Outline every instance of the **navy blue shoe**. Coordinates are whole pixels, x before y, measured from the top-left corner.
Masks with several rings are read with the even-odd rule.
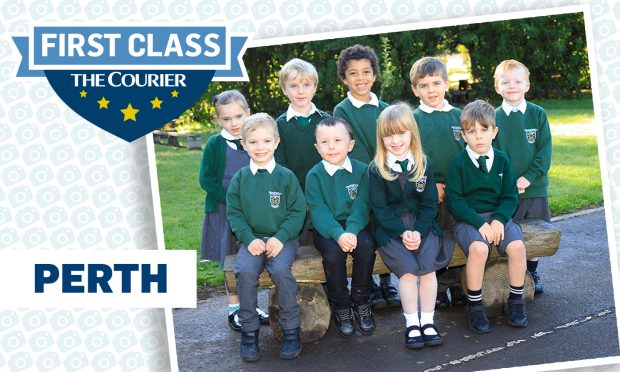
[[[539,275],[536,270],[531,272],[530,272],[530,273],[534,282],[535,295],[536,294],[544,293],[543,292],[543,288],[541,280]]]
[[[381,285],[381,291],[384,299],[385,299],[387,307],[401,307],[401,301],[398,292],[394,286],[390,283],[385,283]]]
[[[242,360],[246,362],[254,362],[260,360],[260,351],[258,347],[258,330],[247,332],[241,331],[241,339],[240,352]]]
[[[525,309],[526,306],[524,300],[521,298],[517,298],[519,299],[508,300],[506,307],[507,307],[508,321],[511,326],[518,327],[526,327],[528,321]]]
[[[424,337],[423,339],[421,328],[418,326],[414,325],[414,326],[407,327],[405,331],[405,344],[407,348],[412,349],[416,349],[423,348],[425,344]],[[414,330],[418,330],[420,332],[420,336],[416,336],[412,337],[409,336],[410,332]]]
[[[382,288],[375,284],[373,284],[373,287],[371,291],[370,298],[370,302],[373,310],[385,308],[387,305],[387,303],[384,297],[381,289]]]
[[[450,306],[450,301],[448,297],[446,292],[438,292],[436,298],[436,308],[449,308]]]
[[[350,306],[349,308],[337,310],[334,310],[334,322],[336,327],[336,331],[343,337],[351,337],[354,333],[353,319]]]
[[[476,333],[482,334],[483,333],[487,333],[491,331],[491,326],[486,314],[486,310],[483,304],[473,306],[469,305],[467,307],[467,311],[469,322],[470,329]]]
[[[427,324],[421,327],[422,336],[424,340],[424,344],[427,346],[435,346],[440,345],[443,343],[443,339],[440,334],[438,330],[434,324]],[[435,335],[428,335],[424,332],[429,328],[433,329],[436,333]]]
[[[372,334],[375,330],[375,320],[371,310],[371,306],[369,303],[361,305],[355,304],[353,307],[353,313],[356,321],[362,334],[367,336]]]
[[[301,331],[299,327],[294,329],[288,330],[283,330],[283,338],[281,348],[279,354],[279,358],[288,360],[297,358],[300,355],[302,347],[301,340]]]

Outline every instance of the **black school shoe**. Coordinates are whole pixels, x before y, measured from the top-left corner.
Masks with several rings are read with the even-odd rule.
[[[483,333],[487,333],[491,331],[491,326],[486,314],[486,310],[483,304],[473,306],[467,305],[467,314],[469,319],[469,323],[470,329],[476,333],[482,334]]]
[[[258,347],[258,329],[254,331],[248,332],[241,331],[241,335],[240,354],[243,361],[248,362],[254,362],[260,360],[260,351]]]
[[[341,336],[346,337],[351,337],[354,333],[353,318],[350,306],[349,308],[337,310],[334,310],[334,321],[336,330]]]
[[[450,300],[451,304],[453,307],[458,306],[462,306],[466,304],[467,304],[468,300],[463,290],[460,286],[453,286],[449,288],[450,294]]]
[[[401,307],[401,301],[398,292],[394,286],[390,283],[385,283],[381,285],[381,291],[388,307]]]
[[[508,321],[511,326],[518,327],[526,327],[528,321],[527,316],[525,310],[525,301],[521,298],[517,298],[519,299],[508,300],[506,305],[508,317],[509,317]]]
[[[381,288],[377,285],[373,283],[373,288],[372,288],[369,301],[370,301],[373,310],[381,309],[387,307],[387,303],[383,295]]]
[[[375,321],[373,313],[372,315],[371,304],[362,304],[364,305],[355,304],[353,307],[353,311],[355,319],[357,322],[359,327],[362,334],[367,336],[372,334],[375,330]]]
[[[258,318],[259,316],[259,321],[261,325],[269,325],[269,318],[268,314],[261,310],[262,309],[257,308]]]
[[[228,315],[228,323],[231,328],[232,329],[237,332],[241,332],[241,326],[238,320],[238,310],[235,310],[234,312]]]
[[[448,296],[446,292],[439,292],[437,293],[436,302],[436,308],[446,308],[450,307],[450,302]]]
[[[279,354],[279,358],[288,360],[297,358],[300,355],[302,347],[301,340],[301,331],[299,327],[291,330],[283,330],[283,338],[281,348]]]
[[[405,344],[407,348],[412,349],[419,349],[424,347],[425,343],[424,339],[422,335],[422,332],[420,327],[416,325],[408,327],[407,327],[405,331]],[[411,331],[416,330],[417,330],[420,332],[420,336],[410,337],[409,335]]]
[[[435,346],[440,345],[443,343],[443,339],[438,330],[434,324],[427,324],[421,327],[421,331],[425,346]],[[425,334],[425,330],[431,328],[437,333],[434,335],[429,335]]]
[[[541,280],[539,275],[536,270],[531,272],[530,272],[530,273],[534,282],[535,295],[536,294],[544,293],[543,292],[543,288]]]

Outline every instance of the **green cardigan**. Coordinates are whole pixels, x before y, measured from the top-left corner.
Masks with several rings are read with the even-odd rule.
[[[209,138],[204,150],[200,166],[199,181],[201,186],[207,193],[205,200],[205,213],[216,212],[220,203],[226,204],[226,191],[222,185],[223,176],[226,162],[226,140],[219,134],[215,134]]]
[[[406,208],[415,218],[414,230],[420,233],[423,238],[432,230],[437,235],[442,235],[441,230],[435,220],[438,207],[438,194],[430,162],[427,157],[427,164],[425,172],[425,183],[420,181],[416,182],[407,181],[403,190],[398,179],[390,181],[386,180],[380,175],[376,165],[373,161],[369,167],[369,183],[370,203],[375,219],[375,239],[378,245],[384,245],[392,238],[398,238],[407,228],[400,218]]]

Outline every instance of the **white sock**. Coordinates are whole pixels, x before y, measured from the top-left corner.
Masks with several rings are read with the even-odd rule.
[[[411,326],[420,326],[420,321],[418,317],[418,313],[417,312],[412,314],[403,313],[404,316],[406,320],[406,326],[407,328]],[[416,337],[421,335],[420,331],[416,330],[412,330],[411,332],[410,330],[408,337]]]
[[[234,304],[229,304],[228,307],[228,315],[229,315],[238,310],[239,310],[240,306],[240,304],[238,303]]]
[[[434,324],[433,317],[434,319],[434,312],[427,313],[423,312],[421,312],[420,318],[420,322],[423,326],[427,324]],[[431,328],[428,328],[423,332],[427,335],[435,335],[437,334],[435,330]]]

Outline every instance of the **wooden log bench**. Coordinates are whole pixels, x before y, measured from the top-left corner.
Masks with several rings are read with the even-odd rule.
[[[192,150],[196,149],[199,150],[201,149],[202,141],[202,136],[195,134],[181,134],[175,131],[163,131],[157,130],[153,132],[154,144],[166,144],[170,146],[177,147],[181,147],[179,140],[181,137],[185,140],[187,149]],[[165,143],[161,142],[165,140]]]
[[[292,271],[298,283],[297,300],[301,307],[302,342],[307,343],[319,340],[329,328],[331,313],[327,297],[321,284],[326,281],[320,252],[313,246],[301,246],[292,267]],[[507,259],[500,256],[494,248],[487,261],[483,284],[484,302],[489,316],[496,316],[501,314],[508,295],[508,282]],[[528,258],[550,256],[556,253],[560,244],[560,231],[551,224],[538,220],[532,220],[521,223]],[[269,312],[270,324],[276,338],[281,339],[282,331],[278,323],[279,315],[279,308],[275,294],[275,289],[266,270],[259,277],[259,288],[270,288],[269,299]],[[229,293],[237,293],[235,276],[233,270],[236,259],[235,255],[226,256],[224,264],[225,283]],[[456,245],[449,267],[458,267],[466,264],[466,258],[459,247]],[[526,301],[532,300],[534,296],[534,284],[529,272],[526,276],[524,295]],[[380,256],[377,252],[373,274],[390,273]],[[347,273],[350,278],[352,270],[352,260],[350,255],[347,261]],[[465,270],[463,270],[462,283],[465,290]]]

